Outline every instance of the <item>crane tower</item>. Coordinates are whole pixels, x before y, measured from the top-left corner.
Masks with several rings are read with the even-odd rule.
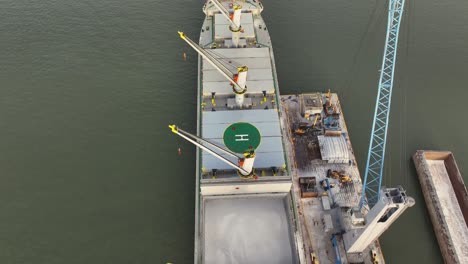
[[[379,198],[381,186],[385,155],[386,142],[389,119],[395,65],[400,24],[403,12],[405,0],[390,0],[389,5],[387,31],[386,35],[385,48],[379,82],[378,89],[378,93],[373,121],[370,143],[364,178],[362,195],[360,205],[361,208],[367,204],[371,207],[376,204]]]

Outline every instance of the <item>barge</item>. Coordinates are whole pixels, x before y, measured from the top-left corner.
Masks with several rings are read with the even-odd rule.
[[[431,151],[419,150],[412,156],[414,161],[426,204],[445,264],[468,263],[468,193],[462,177],[457,165],[453,154],[448,151]]]

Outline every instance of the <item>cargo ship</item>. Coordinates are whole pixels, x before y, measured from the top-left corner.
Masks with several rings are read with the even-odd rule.
[[[205,16],[198,43],[180,31],[179,36],[198,53],[198,77],[197,132],[192,134],[174,125],[169,126],[172,131],[197,146],[196,159],[195,236],[194,263],[279,263],[385,263],[377,238],[387,228],[380,225],[394,221],[396,208],[409,202],[402,188],[382,188],[383,202],[374,206],[380,210],[365,212],[357,209],[362,189],[362,184],[340,104],[337,94],[324,91],[299,95],[280,95],[272,44],[267,26],[261,15],[264,7],[258,0],[234,1],[210,0],[202,7]]]

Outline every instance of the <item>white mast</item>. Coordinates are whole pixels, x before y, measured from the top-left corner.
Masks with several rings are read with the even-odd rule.
[[[242,6],[238,5],[233,6],[233,11],[232,15],[218,0],[211,0],[211,1],[216,7],[230,23],[230,24],[229,28],[232,33],[232,42],[234,47],[238,47],[239,45],[240,33],[242,30],[241,24],[241,20]]]

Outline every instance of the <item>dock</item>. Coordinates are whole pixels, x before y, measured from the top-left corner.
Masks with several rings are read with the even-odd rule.
[[[302,239],[297,241],[299,250],[303,252],[307,263],[385,263],[381,248],[378,240],[374,241],[365,252],[360,255],[358,260],[347,254],[342,234],[353,230],[352,222],[360,217],[350,216],[351,209],[358,207],[362,189],[361,179],[352,147],[338,95],[334,93],[312,93],[296,95],[281,95],[280,100],[280,118],[286,152],[293,184],[292,190],[295,208],[297,212],[297,228]],[[349,178],[345,180],[335,177],[330,177],[329,171],[339,172]],[[322,184],[325,180],[333,188],[325,188]],[[304,128],[298,127],[299,123]]]
[[[463,263],[468,263],[468,193],[462,177],[457,165],[453,154],[448,151],[431,151],[419,150],[412,156],[414,161],[426,204],[428,209],[433,226],[444,261],[448,264]]]

